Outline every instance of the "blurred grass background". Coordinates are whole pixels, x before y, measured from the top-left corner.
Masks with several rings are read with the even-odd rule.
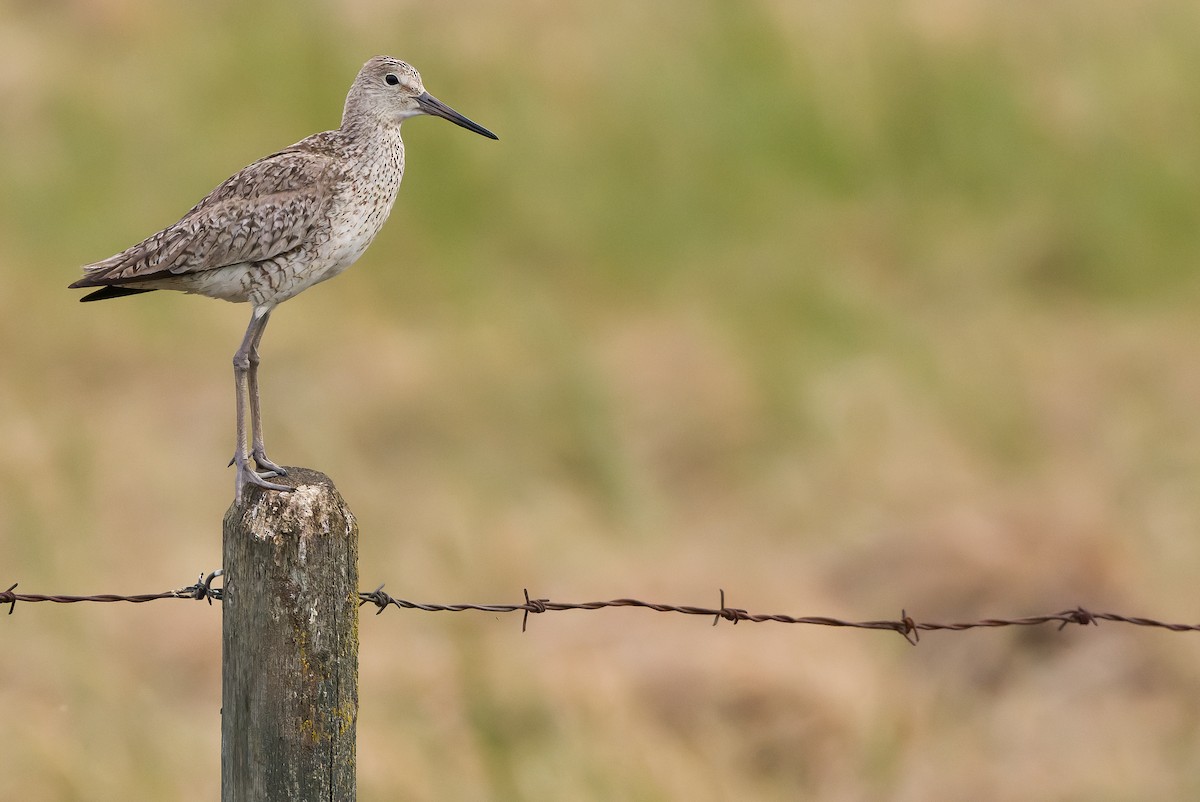
[[[958,3],[636,2],[300,2],[147,4],[124,0],[65,0],[0,6],[0,579],[29,592],[149,592],[182,586],[220,562],[220,519],[232,496],[233,397],[230,364],[249,310],[167,293],[81,308],[66,287],[81,264],[110,255],[170,222],[242,164],[337,123],[345,91],[362,61],[383,52],[414,62],[433,94],[502,136],[493,144],[433,118],[406,123],[409,170],[390,224],[353,271],[283,306],[264,341],[263,393],[270,454],[329,472],[361,520],[363,585],[424,601],[515,601],[521,592],[575,601],[626,596],[710,606],[723,586],[732,605],[757,611],[948,620],[1054,612],[1077,605],[1191,622],[1200,557],[1200,320],[1200,84],[1195,79],[1200,8],[1188,2]],[[523,636],[512,618],[391,613],[362,620],[360,799],[1182,799],[1200,795],[1200,649],[1194,637],[1117,627],[930,635],[914,650],[896,636],[763,625],[724,626],[627,610],[537,617]],[[203,605],[164,603],[133,608],[25,606],[0,626],[0,798],[29,800],[216,798],[219,784],[219,613]]]

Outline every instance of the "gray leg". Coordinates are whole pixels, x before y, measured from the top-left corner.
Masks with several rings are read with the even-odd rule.
[[[244,485],[248,483],[273,490],[288,491],[293,488],[267,482],[263,477],[249,468],[247,447],[246,411],[245,406],[249,388],[249,377],[251,373],[251,354],[255,344],[262,337],[262,331],[269,316],[270,309],[258,307],[254,311],[241,345],[235,354],[233,360],[237,398],[236,408],[237,416],[237,441],[233,462],[236,466],[235,491],[235,502],[240,504]]]
[[[252,438],[252,454],[256,464],[260,471],[260,477],[279,476],[286,476],[286,470],[269,459],[265,454],[263,430],[261,417],[258,375],[258,368],[260,363],[259,348],[270,314],[269,309],[261,318],[249,350],[248,390],[250,410],[250,426]]]

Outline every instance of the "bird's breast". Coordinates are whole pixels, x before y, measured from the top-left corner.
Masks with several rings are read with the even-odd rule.
[[[331,200],[329,236],[324,255],[330,270],[335,273],[345,269],[362,255],[382,228],[392,209],[403,175],[403,157],[401,153],[398,161],[384,160],[347,176]]]

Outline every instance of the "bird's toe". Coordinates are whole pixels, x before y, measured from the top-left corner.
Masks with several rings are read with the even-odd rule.
[[[273,474],[261,474],[243,466],[239,466],[236,479],[237,484],[236,493],[236,499],[240,503],[245,485],[251,485],[274,491],[287,492],[295,489],[291,487],[267,481],[267,477]]]
[[[260,477],[287,476],[287,470],[272,461],[262,452],[255,452],[253,456],[257,467],[259,468],[259,473]]]

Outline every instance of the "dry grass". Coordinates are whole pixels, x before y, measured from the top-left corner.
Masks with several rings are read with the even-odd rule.
[[[945,619],[1047,612],[1077,605],[1191,621],[1200,550],[1199,335],[1200,93],[1192,64],[1199,13],[1185,2],[1036,4],[547,3],[440,5],[362,1],[147,7],[126,0],[0,10],[0,354],[0,582],[48,592],[145,592],[178,586],[219,561],[219,520],[232,495],[232,356],[247,310],[166,294],[81,308],[65,288],[78,264],[105,256],[167,222],[239,165],[333,122],[356,66],[378,51],[413,60],[434,93],[503,137],[491,144],[432,119],[406,126],[411,166],[394,218],[359,267],[281,309],[264,343],[266,427],[274,458],[329,472],[360,518],[363,584],[428,601],[515,601],[521,588],[573,601],[626,595],[708,605],[720,584],[738,607],[798,614]],[[1200,793],[1196,638],[1123,628],[928,636],[916,650],[890,635],[763,626],[722,627],[629,611],[539,617],[524,636],[508,618],[389,614],[362,622],[361,799],[1181,799]],[[30,800],[215,798],[219,774],[219,614],[203,605],[162,604],[136,608],[26,607],[2,622],[0,798]]]

